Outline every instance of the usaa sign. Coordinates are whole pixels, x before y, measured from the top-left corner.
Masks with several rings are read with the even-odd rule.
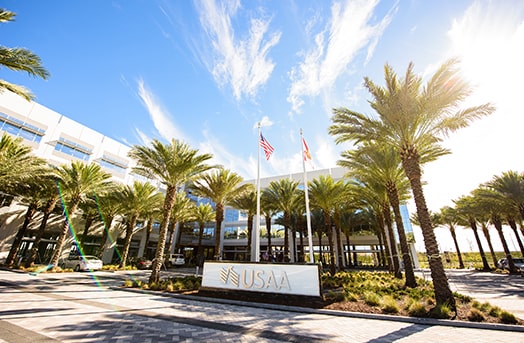
[[[236,290],[262,292],[299,295],[314,296],[320,296],[320,290],[319,267],[316,265],[293,265],[241,263],[217,262],[206,262],[203,269],[203,274],[202,287],[231,289]]]

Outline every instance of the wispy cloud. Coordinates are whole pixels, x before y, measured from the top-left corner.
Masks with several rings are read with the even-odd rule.
[[[323,89],[328,89],[336,82],[337,78],[347,70],[348,66],[360,50],[367,47],[366,64],[372,56],[374,49],[381,35],[390,22],[392,16],[391,11],[376,24],[371,24],[373,12],[379,1],[355,0],[348,0],[343,3],[335,2],[331,9],[331,18],[321,31],[314,36],[314,47],[305,53],[303,62],[291,70],[290,75],[291,83],[290,92],[287,100],[291,103],[293,112],[298,114],[304,103],[303,97],[319,95]]]
[[[240,1],[225,1],[203,0],[196,2],[196,7],[199,14],[201,24],[210,41],[212,52],[211,61],[207,61],[207,66],[217,83],[222,87],[227,85],[231,87],[235,98],[240,101],[244,96],[251,97],[255,96],[259,88],[267,82],[274,68],[274,63],[269,59],[268,54],[272,47],[280,41],[281,32],[268,33],[270,19],[256,18],[251,19],[248,33],[240,32],[244,39],[237,38],[231,20],[241,8]],[[204,56],[203,61],[209,60]]]
[[[154,126],[162,138],[169,141],[174,138],[183,141],[188,142],[185,136],[175,125],[168,111],[164,109],[162,105],[150,89],[148,89],[143,80],[139,78],[138,83],[138,94],[144,106],[147,110]],[[144,133],[137,131],[142,137],[146,137]]]

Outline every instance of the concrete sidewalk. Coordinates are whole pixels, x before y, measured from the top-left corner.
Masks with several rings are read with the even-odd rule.
[[[117,290],[110,288],[121,275],[102,272],[92,273],[42,274],[37,276],[0,270],[0,342],[176,342],[184,341],[193,342],[391,342],[438,342],[449,341],[472,342],[520,342],[524,334],[524,327],[467,323],[463,326],[458,326],[459,322],[441,321],[408,320],[392,316],[350,315],[345,313],[294,308],[244,306],[251,304],[223,302],[207,302],[179,296],[162,296],[145,292]]]

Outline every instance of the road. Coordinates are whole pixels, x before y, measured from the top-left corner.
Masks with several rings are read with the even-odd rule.
[[[116,289],[127,278],[147,279],[149,272],[110,272],[46,274],[33,275],[0,270],[0,342],[20,343],[25,342],[221,342],[436,342],[450,341],[471,342],[513,342],[522,341],[524,329],[506,326],[431,320],[403,319],[392,316],[352,315],[345,313],[287,308],[275,309],[249,306],[245,303],[209,302],[178,296],[163,296],[156,294]]]

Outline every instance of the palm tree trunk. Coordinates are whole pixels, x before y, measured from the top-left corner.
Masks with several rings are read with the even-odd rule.
[[[348,231],[346,234],[346,244],[348,248],[348,252],[346,257],[347,261],[347,265],[348,267],[352,265],[352,263],[350,247],[349,230]]]
[[[174,184],[167,187],[166,194],[163,207],[163,216],[161,224],[159,230],[159,234],[156,253],[153,261],[152,270],[149,280],[149,283],[157,283],[160,278],[160,270],[163,263],[163,254],[166,242],[168,225],[170,220],[170,216],[174,205],[177,188]]]
[[[406,277],[406,281],[405,286],[412,288],[416,287],[417,285],[410,253],[403,224],[402,217],[400,211],[400,205],[399,201],[398,192],[394,185],[389,185],[386,188],[388,193],[388,197],[390,201],[390,204],[393,209],[395,221],[399,238],[402,255],[402,259],[404,264],[404,268]]]
[[[324,211],[324,218],[325,230],[326,230],[328,234],[328,238],[330,257],[330,271],[331,275],[335,275],[336,271],[336,267],[335,263],[336,263],[334,251],[334,247],[333,230],[331,227],[331,219],[329,213],[326,211]]]
[[[492,221],[499,235],[508,263],[510,274],[519,274],[519,272],[516,267],[513,261],[509,247],[503,233],[502,223],[499,217],[493,216]]]
[[[216,204],[215,214],[216,218],[215,243],[215,259],[218,260],[222,260],[222,252],[220,248],[221,242],[221,228],[222,222],[224,218],[224,208],[223,204]]]
[[[15,263],[15,259],[18,252],[20,248],[23,238],[24,237],[28,227],[32,220],[37,209],[38,204],[33,202],[33,203],[29,204],[28,208],[27,208],[25,216],[23,225],[19,229],[12,244],[11,248],[9,252],[5,263],[8,267],[12,267]]]
[[[105,249],[107,239],[108,240],[110,228],[111,228],[114,217],[112,216],[107,216],[105,219],[104,224],[104,228],[99,249],[97,253],[97,258],[102,259]]]
[[[491,255],[494,267],[497,268],[497,258],[495,254],[492,242],[490,235],[489,230],[486,224],[483,222],[481,225],[484,236],[488,244],[488,248],[490,249],[490,255]]]
[[[145,247],[146,257],[149,258],[148,254],[148,250],[150,238],[151,232],[152,234],[153,224],[153,219],[151,218],[147,221],[146,232]]]
[[[490,271],[491,269],[487,261],[478,233],[478,229],[476,223],[474,219],[470,219],[470,227],[472,228],[479,250],[483,264],[483,271]]]
[[[270,258],[270,260],[273,255],[272,251],[271,236],[271,217],[266,215],[265,217],[267,233],[267,248]]]
[[[254,216],[253,215],[249,215],[247,219],[247,232],[248,230],[247,239],[247,252],[245,258],[246,261],[250,261],[251,256],[251,244],[253,229],[253,222],[254,222],[253,218]]]
[[[344,264],[343,253],[342,242],[340,226],[336,223],[340,223],[340,217],[338,211],[336,211],[334,215],[335,231],[336,236],[337,252],[338,269],[341,271],[344,269]]]
[[[76,210],[78,206],[79,201],[73,201],[68,210],[67,207],[64,210],[64,219],[62,227],[57,240],[53,254],[49,263],[54,266],[57,266],[62,253],[62,252],[69,229],[74,230],[72,226],[72,217]]]
[[[459,268],[461,269],[465,269],[464,264],[461,252],[460,251],[460,250],[457,239],[455,229],[451,224],[449,227],[449,229],[457,252],[459,263]]]
[[[385,224],[383,216],[380,212],[376,211],[376,219],[378,226],[377,230],[377,234],[379,237],[379,242],[382,236],[383,244],[385,251],[384,262],[383,266],[388,268],[389,272],[394,272],[393,260],[392,255],[390,249],[390,245],[388,241]]]
[[[288,212],[284,212],[284,258],[284,262],[289,262],[289,234],[290,224],[289,226],[290,220],[290,215]]]
[[[514,233],[516,237],[519,247],[521,251],[521,256],[523,256],[524,258],[524,246],[519,236],[517,226],[515,220],[511,219],[513,218],[508,218],[508,222]]]
[[[203,223],[199,223],[199,234],[198,239],[197,258],[197,265],[200,267],[202,267],[201,262],[205,261],[204,260],[203,255],[203,249],[202,245],[203,235],[205,224],[205,223],[201,222]]]
[[[126,230],[126,234],[125,238],[124,243],[121,260],[119,266],[120,269],[125,269],[125,268],[127,261],[129,250],[129,249],[137,220],[138,216],[137,215],[133,215],[127,225]]]
[[[453,311],[456,311],[456,304],[443,266],[442,259],[439,252],[438,245],[431,221],[424,194],[421,181],[421,171],[419,161],[419,156],[413,147],[401,152],[402,164],[411,186],[413,195],[417,210],[417,214],[422,232],[427,255],[429,259],[429,264],[431,272],[437,305],[449,304]]]
[[[29,257],[25,263],[25,267],[28,268],[33,265],[39,252],[39,246],[45,232],[46,225],[50,215],[52,211],[55,206],[58,199],[53,200],[49,200],[46,205],[46,207],[43,212],[43,216],[32,247],[31,252]]]
[[[393,272],[395,277],[400,279],[402,278],[402,274],[400,270],[400,266],[397,246],[396,241],[392,227],[391,214],[388,206],[384,204],[382,207],[383,211],[383,216],[385,224],[386,229],[388,233],[390,250],[391,255],[393,263]]]

